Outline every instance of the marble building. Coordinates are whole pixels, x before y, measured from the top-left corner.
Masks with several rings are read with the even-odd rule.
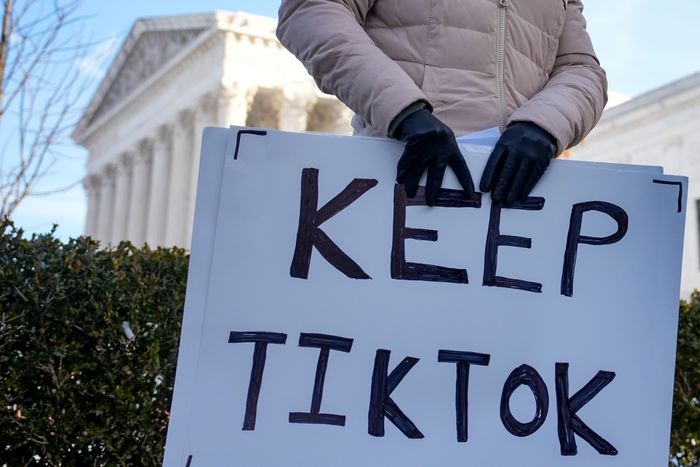
[[[682,280],[681,290],[683,296],[688,296],[693,289],[700,288],[700,72],[630,100],[605,111],[601,120],[585,141],[571,152],[571,159],[664,166],[664,173],[689,177]]]
[[[276,19],[248,14],[217,11],[209,14],[143,19],[136,22],[72,134],[73,140],[88,149],[87,173],[84,182],[88,200],[85,232],[108,246],[127,239],[138,245],[190,246],[201,132],[205,126],[245,125],[296,131],[317,131],[346,134],[352,132],[349,123],[352,112],[335,98],[321,93],[300,63],[280,45],[274,35]]]

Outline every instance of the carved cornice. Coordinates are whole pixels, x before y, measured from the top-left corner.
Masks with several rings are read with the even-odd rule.
[[[242,83],[225,83],[221,88],[218,94],[219,105],[220,107],[223,102],[240,100],[242,98],[247,103],[248,107],[252,104],[254,98],[258,91],[259,87],[246,85]]]
[[[159,126],[156,131],[155,144],[165,144],[169,143],[172,137],[173,129],[173,123],[169,123],[165,124]]]
[[[118,160],[119,168],[122,170],[129,170],[133,163],[133,154],[129,152],[124,152],[119,156]]]
[[[154,74],[189,43],[205,31],[203,29],[190,29],[186,30],[166,31],[149,31],[142,34],[104,95],[97,108],[92,111],[87,124],[88,126],[97,119],[126,98],[145,81]]]
[[[106,123],[114,119],[118,114],[129,111],[137,101],[148,95],[176,77],[183,67],[211,48],[216,38],[217,30],[204,31],[172,57],[160,68],[143,81],[137,82],[137,86],[120,96],[121,100],[115,100],[98,115],[95,115],[96,108],[101,108],[99,103],[94,105],[95,109],[91,113],[89,107],[71,136],[79,145],[95,133],[99,132]]]
[[[182,131],[183,129],[187,129],[191,127],[194,121],[195,112],[191,109],[186,109],[179,112],[176,117],[176,124],[177,126],[175,131]]]
[[[214,114],[217,110],[218,106],[218,99],[215,93],[209,92],[211,93],[207,93],[199,99],[197,103],[197,107],[196,111],[203,114],[208,115]]]
[[[660,120],[668,115],[672,115],[690,106],[696,106],[700,100],[700,71],[691,75],[636,97],[624,103],[611,108],[605,111],[596,127],[591,133],[590,137],[597,137],[610,136],[615,139],[618,133],[628,128],[638,127],[642,122]]]
[[[153,154],[154,143],[152,139],[145,138],[138,141],[137,147],[134,158],[134,164],[144,164],[149,162]]]
[[[82,132],[86,129],[105,99],[122,72],[143,35],[147,33],[166,32],[173,32],[187,30],[197,30],[201,31],[215,27],[217,22],[215,14],[204,14],[196,15],[150,18],[136,21],[103,79],[87,107],[80,121],[73,134],[73,138],[78,138]]]
[[[101,176],[103,183],[113,185],[115,181],[115,177],[117,173],[117,165],[114,163],[109,163],[104,166],[102,172],[102,176]]]
[[[94,190],[99,190],[101,183],[101,177],[97,174],[91,174],[83,178],[82,185],[86,191],[91,192]]]
[[[80,144],[91,138],[97,138],[111,126],[118,125],[124,120],[139,112],[150,103],[153,94],[157,93],[162,88],[178,78],[196,59],[203,55],[217,43],[222,37],[216,29],[204,34],[197,39],[184,51],[169,62],[167,66],[162,69],[155,75],[150,78],[128,97],[93,123],[82,132],[78,134],[76,130],[72,136],[75,141]]]
[[[119,113],[133,111],[133,104],[143,96],[150,93],[156,85],[162,85],[169,81],[190,64],[191,60],[204,53],[226,34],[232,34],[236,40],[247,44],[283,50],[275,36],[275,28],[277,23],[275,19],[244,13],[232,13],[218,11],[210,14],[140,20],[135,24],[116,58],[92,99],[80,122],[73,132],[72,137],[79,144],[99,133],[106,123],[115,119]],[[122,70],[128,63],[130,56],[140,48],[139,42],[151,33],[170,34],[184,34],[197,29],[201,30],[183,50],[164,60],[156,71],[158,59],[152,58],[147,72],[131,73],[124,72],[128,78],[126,84],[116,84],[122,77]],[[168,56],[167,52],[160,56]],[[137,82],[136,88],[131,86]],[[143,79],[150,73],[150,77]]]

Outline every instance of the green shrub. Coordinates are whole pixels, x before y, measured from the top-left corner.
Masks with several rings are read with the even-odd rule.
[[[681,301],[674,396],[672,442],[671,451],[675,465],[690,466],[700,465],[700,292],[696,291],[691,297],[689,301]]]
[[[173,384],[186,280],[188,257],[183,249],[138,249],[126,242],[109,251],[100,250],[96,242],[83,237],[62,243],[51,234],[26,238],[10,224],[1,224],[0,234],[0,466],[47,465],[51,466],[114,465],[147,466],[161,464]],[[695,293],[688,302],[681,302],[671,454],[673,465],[698,466],[700,447],[700,293]],[[126,321],[133,332],[133,340],[124,326]]]
[[[175,370],[188,261],[185,251],[180,249],[138,249],[126,242],[109,251],[100,250],[97,243],[87,238],[77,238],[63,245],[52,233],[28,238],[9,224],[0,225],[0,437],[0,465],[16,466],[29,465],[161,465]],[[127,338],[125,321],[133,332],[134,339]]]

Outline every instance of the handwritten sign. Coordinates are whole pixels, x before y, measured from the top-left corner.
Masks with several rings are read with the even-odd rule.
[[[436,208],[425,207],[422,191],[412,200],[393,181],[402,146],[394,141],[231,128],[205,130],[186,306],[165,466],[398,466],[442,465],[611,466],[665,465],[668,456],[677,319],[687,179],[662,174],[659,168],[556,161],[528,200],[509,208],[492,204],[488,194],[465,195],[449,172]],[[489,151],[464,150],[477,181]]]

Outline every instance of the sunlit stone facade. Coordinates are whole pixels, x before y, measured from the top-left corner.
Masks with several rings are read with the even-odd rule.
[[[205,126],[245,125],[294,131],[315,131],[349,134],[351,112],[335,98],[321,93],[300,63],[280,45],[274,35],[276,20],[243,13],[216,12],[211,14],[145,19],[136,22],[73,134],[74,140],[89,150],[85,182],[88,204],[85,232],[109,246],[128,239],[137,244],[190,247],[201,134]]]

